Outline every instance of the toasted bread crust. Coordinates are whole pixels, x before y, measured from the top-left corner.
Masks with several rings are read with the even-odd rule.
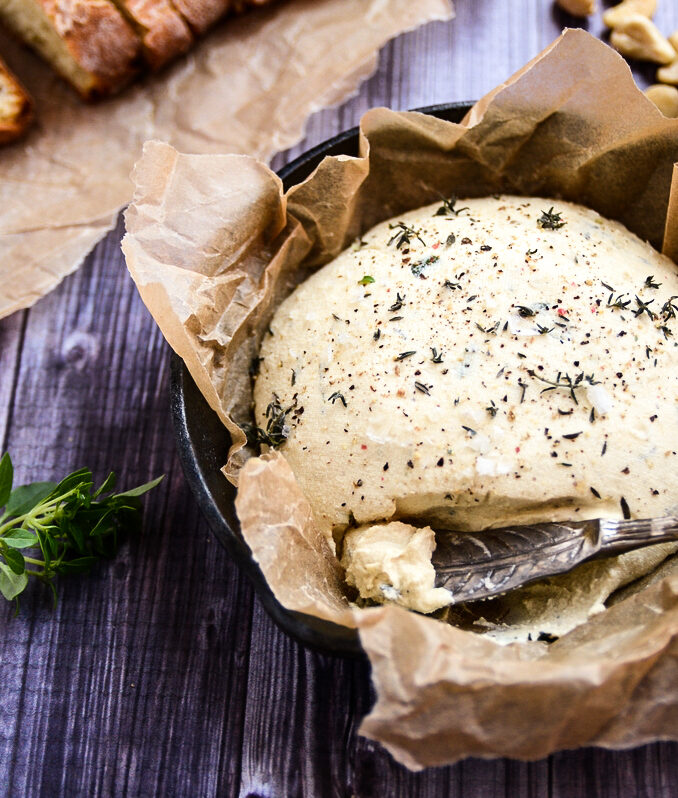
[[[191,28],[196,34],[201,35],[219,19],[228,12],[232,4],[231,0],[172,0],[175,7],[188,23]]]
[[[10,143],[23,135],[30,125],[33,118],[33,104],[31,98],[2,60],[0,58],[0,144]]]
[[[231,0],[229,11],[231,13],[242,13],[248,9],[254,7],[269,5],[273,0]]]
[[[110,0],[27,0],[24,6],[8,0],[0,0],[0,18],[58,71],[86,100],[115,93],[125,86],[137,72],[141,58],[141,43],[131,27]]]
[[[122,89],[138,72],[144,62],[155,71],[190,48],[196,35],[202,34],[226,13],[238,13],[249,7],[267,4],[271,0],[0,0],[0,19],[48,62],[87,100],[113,94]]]
[[[186,20],[194,32],[198,35],[203,33],[223,16],[227,14],[236,14],[241,13],[249,8],[257,6],[267,5],[273,0],[171,0],[175,7]]]
[[[187,51],[195,40],[187,24],[169,0],[113,0],[121,12],[132,25],[141,39],[145,60],[152,70],[158,70],[169,61]]]
[[[54,23],[56,30],[67,45],[74,59],[80,67],[92,75],[91,87],[85,96],[89,97],[114,93],[120,90],[137,72],[140,53],[140,42],[131,27],[109,0],[39,0]]]

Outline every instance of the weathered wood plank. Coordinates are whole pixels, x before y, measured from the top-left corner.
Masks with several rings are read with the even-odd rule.
[[[626,795],[641,798],[674,798],[678,782],[678,765],[676,754],[678,747],[675,743],[659,743],[631,750],[614,752],[595,749],[559,753],[552,757],[552,780],[553,798],[565,798],[572,795],[594,795],[603,798],[621,798]]]
[[[9,441],[21,480],[56,477],[86,462],[102,477],[111,466],[129,486],[166,472],[164,487],[148,498],[145,530],[140,539],[129,540],[114,563],[101,565],[90,577],[63,582],[58,609],[52,614],[46,593],[32,590],[18,619],[10,619],[11,608],[1,607],[8,634],[2,642],[2,744],[7,746],[7,795],[137,795],[141,787],[149,794],[216,794],[217,773],[237,784],[252,590],[209,534],[186,487],[175,456],[168,407],[168,350],[126,275],[119,249],[120,226],[97,250],[86,266],[30,312],[16,388]]]
[[[7,408],[7,412],[0,412],[0,453],[4,452],[8,427],[11,425],[11,416],[8,411],[13,404],[13,396],[16,389],[21,352],[23,344],[27,317],[27,313],[17,313],[12,316],[0,322],[0,408]]]

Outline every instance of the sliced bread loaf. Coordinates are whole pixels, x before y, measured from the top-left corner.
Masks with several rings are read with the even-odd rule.
[[[172,0],[174,6],[185,18],[193,31],[199,35],[203,33],[223,16],[227,14],[241,13],[251,7],[270,4],[271,0]]]
[[[173,0],[174,6],[185,19],[193,31],[198,35],[202,34],[227,12],[232,4],[231,0]]]
[[[188,50],[193,42],[193,37],[186,22],[175,8],[170,0],[112,0],[134,29],[141,40],[145,60],[152,70],[159,69],[172,59]]]
[[[9,143],[20,137],[29,126],[33,116],[32,102],[29,96],[13,75],[4,62],[0,59],[0,144]]]
[[[128,83],[137,71],[141,54],[141,41],[110,0],[0,0],[0,20],[23,39],[72,84],[83,98],[90,99],[115,93]]]

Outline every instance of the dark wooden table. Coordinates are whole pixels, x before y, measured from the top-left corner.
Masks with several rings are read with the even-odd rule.
[[[318,655],[289,640],[268,618],[248,583],[213,538],[184,481],[176,455],[168,405],[169,351],[126,273],[119,246],[123,229],[121,221],[74,275],[32,309],[0,321],[0,444],[12,453],[20,481],[57,478],[83,464],[90,465],[101,478],[112,467],[128,487],[164,472],[167,480],[148,498],[143,535],[127,542],[115,561],[98,566],[91,576],[62,581],[57,611],[43,589],[28,590],[16,619],[11,606],[0,607],[0,795],[5,796],[184,796],[359,797],[414,796],[616,798],[678,796],[678,744],[660,743],[625,752],[590,750],[560,753],[537,763],[468,760],[455,766],[413,774],[394,762],[382,748],[356,735],[359,723],[373,702],[367,664]],[[478,98],[553,40],[570,20],[545,0],[457,0],[457,20],[404,35],[383,50],[378,71],[349,103],[317,114],[309,123],[307,140],[274,161],[277,167],[306,148],[354,124],[368,107],[383,104],[398,108]],[[678,4],[660,0],[657,21],[666,34],[678,28]],[[635,72],[642,83],[652,79],[652,68],[636,64]],[[589,28],[597,36],[604,30],[596,17]]]

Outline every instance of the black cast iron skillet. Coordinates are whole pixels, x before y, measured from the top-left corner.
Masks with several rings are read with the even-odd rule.
[[[236,563],[250,578],[265,608],[280,628],[298,641],[317,650],[335,655],[358,656],[363,654],[356,631],[304,614],[285,609],[275,598],[249,549],[242,539],[234,507],[235,489],[219,471],[226,461],[231,440],[227,431],[198,390],[183,361],[172,352],[170,384],[171,409],[179,455],[187,481],[213,532]],[[285,190],[301,182],[312,173],[325,156],[345,154],[351,156],[358,156],[358,128],[352,128],[307,151],[279,171]],[[471,107],[471,103],[454,103],[425,107],[417,110],[451,122],[460,122]]]

